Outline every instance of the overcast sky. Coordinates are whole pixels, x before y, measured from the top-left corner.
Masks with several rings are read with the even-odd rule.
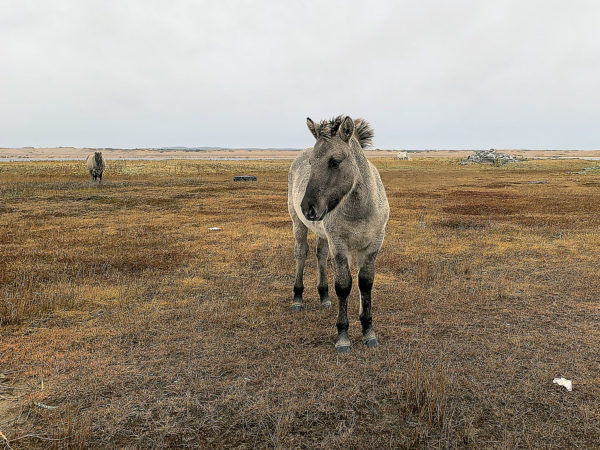
[[[298,1],[176,1],[0,0],[0,147],[42,146],[111,147],[209,146],[242,147],[308,147],[314,142],[304,122],[307,115],[316,120],[340,114],[366,118],[374,126],[376,148],[590,148],[600,149],[600,1],[509,0],[505,1]]]

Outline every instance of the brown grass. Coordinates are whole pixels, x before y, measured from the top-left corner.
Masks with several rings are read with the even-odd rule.
[[[598,305],[600,290],[600,204],[598,200],[600,171],[576,172],[595,163],[580,161],[531,161],[503,167],[461,166],[452,159],[405,161],[378,159],[392,212],[374,286],[374,322],[382,346],[370,350],[361,346],[356,284],[350,298],[352,353],[339,357],[333,349],[335,313],[319,310],[314,257],[309,260],[306,273],[306,310],[298,315],[290,312],[294,268],[292,232],[286,206],[288,161],[236,162],[182,161],[111,161],[102,187],[90,185],[81,162],[0,163],[0,375],[0,429],[13,447],[120,446],[245,447],[594,447],[600,442],[600,398]],[[556,375],[574,380],[573,393],[551,383]],[[257,174],[258,183],[232,183],[233,174]]]

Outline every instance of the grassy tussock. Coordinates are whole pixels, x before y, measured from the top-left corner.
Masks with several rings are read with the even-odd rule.
[[[338,357],[333,350],[335,314],[318,309],[315,257],[309,258],[306,271],[306,310],[298,315],[290,312],[294,271],[292,231],[286,205],[288,161],[109,161],[103,186],[91,185],[80,162],[0,163],[0,374],[0,394],[17,400],[0,400],[0,429],[15,447],[79,446],[318,447],[592,447],[600,440],[597,304],[600,291],[598,171],[579,172],[589,161],[532,161],[499,167],[459,165],[455,159],[405,161],[377,159],[392,210],[384,247],[378,260],[374,291],[374,323],[382,345],[373,351],[361,347],[356,282],[349,303],[352,354]],[[571,394],[551,384],[556,375],[575,380]],[[257,174],[259,183],[232,183],[234,174]],[[53,410],[36,406],[36,402],[57,407]]]

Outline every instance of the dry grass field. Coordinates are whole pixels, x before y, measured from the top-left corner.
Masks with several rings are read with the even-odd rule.
[[[373,296],[373,318],[381,346],[373,350],[361,346],[356,277],[349,306],[352,352],[341,356],[334,351],[335,312],[319,309],[314,255],[307,263],[304,312],[291,314],[294,275],[293,238],[286,205],[288,161],[109,161],[103,186],[91,185],[81,161],[0,163],[0,443],[13,448],[46,447],[314,447],[323,448],[446,447],[598,447],[600,440],[600,169],[576,173],[596,162],[535,160],[502,167],[458,165],[458,159],[377,160],[392,210],[386,239],[378,261]],[[572,393],[551,382],[558,375],[574,380]],[[233,183],[233,174],[257,174],[257,183]]]

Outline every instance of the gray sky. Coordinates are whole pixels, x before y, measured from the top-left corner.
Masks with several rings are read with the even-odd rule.
[[[376,148],[600,148],[600,1],[509,0],[505,1],[291,1],[126,1],[88,0],[52,1],[0,0],[0,146],[156,147],[161,146],[310,147],[314,141],[305,124],[306,115],[316,120],[342,113],[368,119],[376,131]]]

